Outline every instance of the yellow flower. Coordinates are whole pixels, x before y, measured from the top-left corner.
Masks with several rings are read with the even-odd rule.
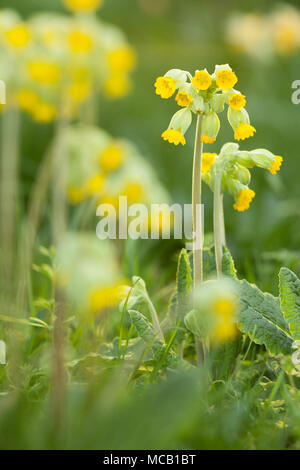
[[[227,91],[231,88],[237,83],[238,79],[236,75],[233,71],[226,69],[222,70],[219,70],[216,75],[216,83],[218,87],[225,91]]]
[[[206,152],[202,154],[202,163],[201,165],[202,173],[207,173],[210,169],[215,160],[215,158],[217,154],[215,153],[210,153]]]
[[[187,144],[186,143],[185,137],[183,136],[179,130],[169,129],[167,129],[167,130],[163,132],[161,136],[162,138],[170,143],[175,143],[173,144],[177,145],[180,143],[183,145]]]
[[[56,106],[46,102],[37,100],[38,101],[35,106],[33,112],[33,117],[37,122],[44,123],[48,123],[52,121],[56,118],[57,114],[57,111]]]
[[[169,77],[163,76],[165,77],[158,77],[155,83],[156,93],[158,95],[165,99],[169,98],[174,94],[176,87],[175,81],[170,77]]]
[[[281,156],[275,156],[273,163],[272,161],[272,166],[269,170],[272,175],[276,175],[276,174],[280,169],[283,159]]]
[[[237,129],[236,127],[234,134],[234,138],[237,140],[243,140],[247,138],[252,137],[256,131],[256,129],[252,126],[249,124],[241,123]]]
[[[210,86],[212,82],[212,81],[211,77],[207,71],[203,70],[195,72],[195,75],[192,80],[193,85],[199,90],[207,90]]]
[[[68,186],[67,193],[68,199],[71,204],[79,204],[83,200],[85,196],[83,191],[81,189],[74,186],[70,186],[69,188]]]
[[[103,0],[64,0],[64,2],[67,8],[72,11],[77,12],[92,12],[96,10],[103,4]]]
[[[236,327],[235,320],[237,312],[237,302],[232,298],[227,298],[223,297],[225,298],[219,299],[215,302],[213,307],[215,319],[215,326],[212,335],[212,340],[217,341],[224,342],[235,337],[237,333],[237,329]]]
[[[277,49],[280,54],[286,55],[294,53],[299,47],[299,33],[298,28],[294,28],[287,24],[288,25],[283,25],[276,30],[274,41]]]
[[[131,83],[127,76],[122,74],[114,74],[111,76],[105,81],[104,86],[104,90],[107,95],[112,98],[119,98],[124,96],[128,94],[131,88]]]
[[[255,196],[255,192],[253,191],[248,188],[241,190],[238,195],[238,198],[236,202],[233,206],[235,210],[239,211],[243,211],[249,209],[251,201]]]
[[[241,110],[246,104],[246,100],[244,95],[238,93],[231,95],[231,97],[229,99],[229,104],[231,108],[237,110]]]
[[[184,91],[179,91],[176,96],[176,98],[175,98],[178,105],[184,107],[188,106],[192,101],[191,95]]]
[[[75,102],[79,102],[79,103],[84,101],[89,97],[91,93],[92,87],[90,82],[86,80],[82,80],[84,81],[76,81],[69,86],[68,91],[71,97]]]
[[[60,71],[59,67],[55,64],[43,60],[36,62],[30,62],[28,65],[29,72],[32,79],[38,82],[49,85],[55,85],[60,78]]]
[[[38,103],[38,98],[36,94],[32,91],[28,89],[20,89],[18,93],[17,98],[18,104],[21,109],[28,112],[32,112],[35,108]]]
[[[7,40],[10,44],[12,46],[15,48],[21,48],[27,45],[31,39],[31,35],[29,30],[25,24],[20,24],[6,31],[5,35]]]
[[[89,180],[88,180],[84,186],[84,193],[87,197],[89,196],[93,196],[99,194],[102,190],[105,182],[105,178],[103,174],[97,174]]]
[[[123,158],[123,154],[122,149],[121,147],[115,144],[113,144],[109,146],[101,153],[100,158],[100,164],[102,168],[105,172],[115,171],[116,170],[121,166]]]
[[[89,297],[89,307],[91,311],[95,313],[102,310],[116,306],[123,298],[125,298],[128,293],[128,286],[126,286],[121,282],[112,286],[106,287],[102,287],[98,289],[94,289],[90,292]]]
[[[107,58],[110,69],[113,73],[119,73],[130,72],[134,67],[136,63],[136,57],[135,53],[132,48],[124,46],[117,49],[109,53]]]
[[[127,199],[129,203],[136,203],[140,202],[143,198],[143,193],[144,193],[143,189],[141,185],[137,183],[130,183],[123,189],[125,190],[121,192],[128,197],[127,198]]]
[[[211,137],[211,138],[206,134],[202,136],[200,140],[202,140],[200,141],[206,144],[213,144],[215,141],[215,137]]]
[[[74,31],[69,34],[68,39],[69,46],[72,52],[78,53],[83,52],[89,52],[93,47],[93,42],[92,38],[89,34],[81,32],[82,31]]]

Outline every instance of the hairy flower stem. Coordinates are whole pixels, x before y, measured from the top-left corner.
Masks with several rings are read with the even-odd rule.
[[[220,211],[220,215],[221,221],[220,220],[221,226],[221,236],[222,246],[226,246],[226,233],[225,228],[224,211],[223,198],[223,194],[221,194],[220,197],[220,207],[221,207]]]
[[[222,276],[222,248],[223,242],[222,238],[224,237],[222,221],[222,204],[221,183],[222,173],[218,169],[215,174],[214,195],[214,231],[215,253],[217,274],[218,278]]]
[[[203,145],[200,139],[201,135],[202,115],[198,115],[196,129],[194,149],[192,184],[192,226],[195,239],[194,243],[193,256],[194,282],[194,287],[202,282],[203,278],[203,272],[202,247],[196,246],[196,242],[199,242],[199,238],[202,237],[202,212],[199,219],[199,208],[201,204],[201,165]],[[200,244],[202,245],[202,239]]]

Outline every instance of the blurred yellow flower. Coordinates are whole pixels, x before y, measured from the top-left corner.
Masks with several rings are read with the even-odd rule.
[[[136,55],[133,49],[127,46],[124,46],[119,48],[108,53],[108,58],[107,56],[109,66],[112,73],[121,73],[130,72],[134,67],[136,63]]]
[[[124,96],[128,94],[131,88],[131,82],[127,76],[122,74],[115,74],[111,76],[104,82],[104,90],[107,95],[112,98],[119,98]]]
[[[74,186],[69,186],[67,190],[67,195],[68,199],[71,204],[79,204],[85,197],[84,193],[81,189]]]
[[[54,121],[57,116],[57,110],[55,105],[42,101],[38,100],[34,107],[32,114],[33,118],[38,122],[43,123],[48,123]]]
[[[92,85],[90,81],[86,80],[81,80],[83,81],[76,81],[70,85],[68,89],[70,96],[72,100],[79,103],[84,101],[90,96],[92,89]]]
[[[20,89],[17,96],[17,100],[20,108],[25,111],[30,112],[34,110],[38,103],[38,97],[33,91],[23,88],[25,89]]]
[[[121,165],[123,160],[123,152],[121,147],[115,144],[111,144],[101,153],[100,158],[100,164],[103,170],[103,171],[108,172],[117,170]]]
[[[107,287],[102,287],[98,289],[93,289],[89,294],[89,307],[93,314],[94,313],[101,311],[107,308],[111,308],[117,305],[126,297],[128,293],[129,287],[120,282],[114,285]]]
[[[102,174],[97,174],[89,180],[88,180],[84,186],[84,188],[83,192],[85,196],[91,196],[99,194],[103,189],[103,188],[105,181],[105,176]]]
[[[294,52],[298,49],[300,45],[299,36],[299,24],[297,29],[293,28],[293,24],[285,24],[287,25],[282,25],[275,31],[274,36],[274,41],[276,48],[278,52],[284,55],[288,55]]]
[[[202,140],[200,141],[206,144],[213,144],[215,141],[215,137],[211,137],[211,138],[206,134],[202,136],[200,140]]]
[[[69,34],[68,39],[68,43],[70,48],[72,52],[78,53],[85,52],[90,52],[93,47],[93,41],[92,37],[88,34],[81,31],[73,31]]]
[[[215,160],[215,158],[217,154],[215,153],[204,152],[202,155],[202,163],[201,165],[202,171],[204,174],[208,172],[210,169]]]
[[[214,328],[212,332],[211,339],[214,341],[224,342],[231,339],[235,337],[237,333],[237,330],[235,322],[238,309],[236,300],[231,296],[229,297],[219,298],[213,305],[214,312],[214,317],[215,323]]]
[[[234,134],[234,138],[237,140],[243,140],[247,138],[252,137],[256,131],[256,129],[252,126],[249,124],[241,123],[235,130]]]
[[[183,145],[187,144],[186,143],[185,137],[183,136],[179,130],[169,129],[168,129],[164,131],[161,136],[162,138],[170,143],[175,143],[173,144],[178,145],[180,143]]]
[[[175,98],[178,105],[184,107],[188,106],[192,101],[191,95],[184,91],[179,91],[176,96],[176,98]]]
[[[84,12],[84,13],[96,11],[103,3],[103,0],[64,0],[66,7],[70,10],[74,12]]]
[[[275,156],[275,158],[272,164],[272,166],[269,170],[272,175],[276,175],[276,174],[280,169],[283,159],[281,156]]]
[[[174,82],[173,78],[164,76],[165,77],[158,77],[155,82],[156,94],[161,96],[162,98],[167,99],[171,97],[174,93],[176,88],[175,80]]]
[[[28,28],[25,24],[21,23],[8,30],[5,33],[6,38],[10,45],[14,47],[15,48],[22,48],[28,44],[30,42],[31,38],[31,34]]]
[[[29,62],[28,67],[29,72],[32,79],[38,82],[49,85],[55,85],[59,81],[60,77],[60,70],[59,66],[53,63],[49,62],[45,60],[41,60],[39,61],[35,61]]]
[[[252,189],[246,188],[239,192],[237,201],[236,202],[233,206],[235,210],[239,211],[243,211],[249,209],[251,201],[255,197],[255,193]]]
[[[231,108],[236,110],[240,110],[246,105],[246,101],[245,96],[239,93],[234,93],[236,94],[232,94],[229,99],[229,104]]]
[[[140,202],[143,198],[143,192],[144,194],[143,187],[138,183],[129,183],[124,189],[121,193],[127,196],[128,203],[136,203]]]
[[[219,70],[216,75],[216,83],[218,87],[225,91],[227,91],[231,88],[237,83],[238,79],[236,75],[233,71],[226,69],[222,69],[224,70]]]
[[[196,72],[194,78],[193,76],[192,82],[195,87],[196,88],[203,91],[208,89],[210,86],[212,82],[211,76],[209,74],[206,70],[201,70]]]

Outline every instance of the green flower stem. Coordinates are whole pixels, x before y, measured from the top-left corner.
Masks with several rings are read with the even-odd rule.
[[[226,246],[226,233],[225,228],[224,211],[223,198],[223,194],[221,194],[220,197],[220,207],[221,207],[220,211],[220,215],[221,221],[220,220],[221,226],[221,236],[222,246]]]
[[[200,139],[201,135],[202,115],[198,115],[196,129],[194,149],[193,169],[192,182],[192,223],[193,233],[196,234],[196,230],[199,230],[202,234],[202,217],[200,220],[199,227],[196,227],[197,208],[201,203],[201,165],[202,157],[203,145]],[[194,287],[195,286],[201,283],[203,279],[203,261],[202,246],[199,248],[194,247],[193,252],[194,283]]]
[[[222,239],[224,235],[222,227],[222,202],[221,185],[221,181],[222,175],[221,171],[217,169],[215,174],[214,195],[214,232],[215,252],[217,275],[219,278],[222,274]]]

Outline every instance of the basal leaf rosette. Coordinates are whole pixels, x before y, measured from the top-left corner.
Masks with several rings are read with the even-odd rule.
[[[163,139],[176,145],[180,144],[185,145],[186,141],[184,136],[191,124],[193,114],[202,115],[201,140],[203,143],[210,144],[214,143],[217,137],[220,127],[220,121],[218,116],[228,105],[228,120],[234,131],[234,138],[237,140],[243,140],[253,136],[256,130],[250,123],[250,118],[245,108],[246,102],[246,97],[234,88],[238,80],[237,76],[232,70],[228,64],[216,66],[214,71],[211,75],[206,69],[197,70],[193,77],[189,72],[178,69],[171,69],[163,76],[157,78],[155,84],[156,94],[164,99],[168,99],[174,96],[177,105],[183,109],[175,113],[170,122],[168,129],[162,133]]]

